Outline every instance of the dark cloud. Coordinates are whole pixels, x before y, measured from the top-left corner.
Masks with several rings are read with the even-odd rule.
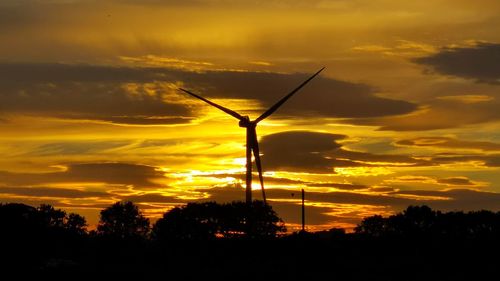
[[[410,191],[400,191],[396,194],[401,194],[423,196],[435,196],[448,197],[448,200],[423,200],[414,202],[413,205],[419,205],[426,204],[433,208],[446,211],[461,210],[465,211],[480,210],[486,210],[499,211],[500,209],[498,202],[500,202],[500,194],[496,193],[463,189],[451,189],[453,190],[441,191],[416,190]]]
[[[381,165],[386,166],[397,165],[416,166],[431,165],[432,163],[424,160],[420,160],[404,155],[375,154],[364,152],[352,151],[344,149],[337,141],[345,138],[347,136],[326,133],[322,133],[306,131],[288,131],[264,136],[260,142],[264,169],[269,170],[273,170],[324,173],[333,173],[334,167],[347,167],[376,166]]]
[[[500,120],[500,112],[498,109],[500,105],[500,99],[493,99],[481,102],[469,103],[459,99],[442,99],[438,98],[428,102],[425,107],[421,110],[412,114],[370,118],[362,118],[346,120],[346,122],[363,125],[380,126],[380,130],[404,131],[420,131],[453,128],[457,128],[472,124],[478,124],[488,122],[494,122]],[[467,99],[462,96],[461,98]]]
[[[191,108],[179,104],[179,100],[192,98],[165,87],[165,83],[184,83],[186,87],[209,98],[253,99],[260,101],[264,107],[269,107],[311,74],[288,74],[230,71],[208,71],[200,73],[155,67],[120,67],[89,65],[11,63],[0,63],[0,81],[3,87],[0,93],[0,109],[5,113],[18,113],[44,115],[59,117],[108,121],[112,123],[139,124],[168,124],[189,122],[198,110],[198,106]],[[343,117],[347,118],[395,115],[408,113],[416,109],[416,105],[408,102],[388,99],[376,96],[376,91],[369,86],[322,77],[318,77],[277,112],[282,116]],[[133,82],[133,90],[126,87]],[[254,112],[256,108],[249,108],[250,112]]]
[[[153,181],[156,179],[165,179],[164,172],[157,171],[155,167],[135,164],[115,163],[90,163],[88,164],[71,164],[66,171],[46,173],[15,173],[0,171],[0,182],[6,185],[29,186],[53,183],[102,183],[128,185],[132,185],[136,188],[151,188],[161,186]]]
[[[72,178],[79,180],[104,181],[108,183],[129,184],[146,187],[156,185],[151,182],[151,180],[159,178],[164,178],[164,172],[158,171],[155,167],[143,165],[120,163],[92,163],[88,164],[81,164],[71,165],[66,173]]]
[[[500,44],[492,43],[480,43],[475,46],[470,47],[446,48],[435,54],[430,56],[413,60],[418,63],[429,67],[433,70],[439,73],[477,80],[479,82],[493,83],[496,84],[500,82]]]
[[[184,123],[189,122],[190,110],[184,106],[166,101],[166,90],[162,85],[152,84],[146,87],[143,83],[156,81],[155,74],[147,70],[141,69],[80,65],[46,64],[0,64],[0,81],[3,87],[0,91],[0,108],[3,113],[17,113],[75,119],[102,120],[113,123],[140,124],[161,124]],[[126,83],[135,83],[132,89],[128,89]]]
[[[10,187],[0,186],[0,194],[19,195],[23,196],[36,197],[44,197],[67,198],[84,198],[105,197],[109,197],[109,194],[102,192],[77,190],[73,189],[61,188],[37,187]]]
[[[438,179],[437,182],[442,184],[451,185],[476,185],[469,179],[465,177],[452,177],[450,178],[446,178]]]
[[[345,136],[332,134],[303,131],[291,131],[289,132],[283,132],[264,136],[260,142],[261,150],[264,154],[262,158],[264,168],[268,170],[301,171],[305,171],[324,173],[329,173],[333,172],[333,160],[325,157],[324,153],[342,147],[335,141],[346,137]]]

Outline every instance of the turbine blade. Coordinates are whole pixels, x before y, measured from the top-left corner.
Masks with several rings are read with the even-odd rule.
[[[243,116],[242,116],[236,112],[217,104],[206,99],[189,91],[182,88],[180,88],[178,89],[188,94],[205,102],[217,108],[234,117],[240,120],[244,120]]]
[[[254,121],[257,123],[261,121],[269,116],[273,113],[284,103],[292,96],[310,81],[315,77],[322,71],[326,68],[324,67],[323,67],[313,75],[309,78],[306,80],[291,92],[280,100],[274,105],[266,111]]]
[[[258,141],[255,128],[253,130],[252,136],[253,134],[252,148],[255,159],[257,169],[262,190],[262,195],[264,203],[264,204],[268,204],[266,202],[266,196],[264,186],[264,182],[263,178],[261,161],[259,148]]]

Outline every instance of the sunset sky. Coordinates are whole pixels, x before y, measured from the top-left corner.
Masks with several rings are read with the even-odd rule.
[[[353,228],[363,217],[375,214],[388,215],[415,204],[425,204],[440,210],[500,210],[500,0],[444,0],[422,1],[381,0],[165,0],[1,0],[0,10],[0,202],[20,202],[32,205],[45,203],[86,216],[91,225],[97,224],[99,210],[119,200],[132,200],[153,220],[169,209],[188,202],[244,200],[245,129],[238,127],[237,120],[177,90],[183,87],[254,119],[321,67],[327,68],[272,116],[259,124],[258,128],[268,201],[292,230],[300,223],[300,188],[306,189],[308,229]],[[254,180],[254,197],[261,200],[260,185]]]

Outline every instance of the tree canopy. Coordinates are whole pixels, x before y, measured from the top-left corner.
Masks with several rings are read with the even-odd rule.
[[[217,237],[230,238],[242,237],[249,238],[271,238],[280,233],[287,232],[284,223],[277,215],[270,205],[264,204],[264,202],[256,200],[250,206],[244,202],[237,201],[224,204],[219,204],[214,202],[198,203],[190,203],[185,206],[175,208],[164,214],[162,218],[158,220],[153,229],[153,235],[157,240],[170,239],[213,239]]]
[[[134,203],[129,201],[125,202],[118,202],[105,209],[100,212],[100,220],[96,230],[99,235],[122,239],[139,238],[145,238],[149,234],[150,228],[150,223],[148,218],[146,218]]]

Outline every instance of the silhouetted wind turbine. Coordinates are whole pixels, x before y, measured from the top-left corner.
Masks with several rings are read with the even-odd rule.
[[[234,111],[217,104],[189,91],[182,88],[178,89],[213,106],[238,119],[239,121],[239,126],[246,128],[246,203],[250,204],[252,201],[252,192],[251,188],[252,180],[252,161],[251,159],[252,151],[255,158],[256,166],[258,170],[259,178],[261,184],[263,200],[266,204],[266,198],[263,180],[261,160],[260,158],[258,141],[256,131],[257,124],[272,114],[291,97],[310,81],[326,68],[324,67],[306,80],[291,92],[285,96],[256,119],[252,121],[250,120],[249,116],[243,116]]]

